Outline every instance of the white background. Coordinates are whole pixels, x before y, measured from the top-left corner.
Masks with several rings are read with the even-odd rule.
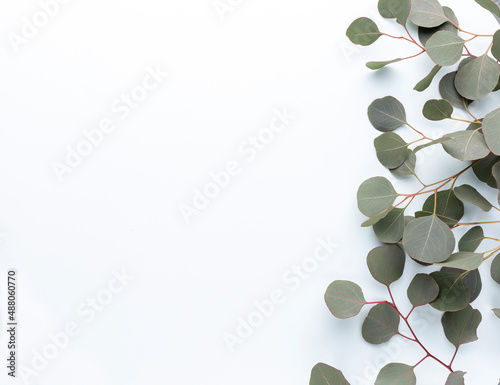
[[[361,181],[377,174],[390,178],[400,191],[411,192],[416,184],[396,180],[377,163],[371,142],[376,135],[364,113],[371,100],[391,94],[406,104],[409,120],[435,138],[464,125],[425,122],[418,113],[426,99],[438,98],[437,83],[422,95],[411,89],[433,66],[426,56],[374,73],[364,67],[365,61],[386,59],[418,53],[417,47],[383,38],[367,49],[351,46],[344,34],[351,21],[360,16],[373,17],[387,33],[401,34],[400,30],[376,16],[376,1],[343,2],[322,0],[246,0],[220,18],[210,0],[70,0],[16,53],[7,36],[21,33],[24,17],[31,20],[41,7],[37,1],[2,2],[0,17],[0,115],[2,136],[0,142],[0,188],[1,280],[9,268],[16,268],[19,276],[19,366],[31,367],[33,358],[51,343],[50,336],[62,332],[70,321],[78,324],[80,332],[26,382],[34,385],[171,384],[195,385],[308,384],[311,366],[321,361],[342,369],[352,384],[373,384],[373,375],[388,358],[414,365],[423,355],[418,346],[402,346],[396,339],[386,348],[367,345],[359,336],[363,314],[352,321],[336,320],[328,311],[323,300],[324,289],[335,279],[356,279],[370,300],[385,299],[383,288],[371,279],[364,262],[367,252],[378,244],[371,230],[358,227],[364,218],[356,209],[355,193]],[[464,346],[454,367],[468,372],[468,384],[493,384],[498,378],[499,321],[489,309],[500,306],[497,286],[489,284],[487,265],[483,269],[486,290],[474,306],[484,313],[479,342]],[[195,189],[203,189],[210,180],[210,173],[222,170],[231,159],[240,163],[243,171],[187,225],[179,210],[179,204],[192,204]],[[83,131],[95,129],[107,116],[114,119],[117,127],[59,183],[52,164],[65,161],[68,148],[84,140]],[[275,108],[289,110],[296,118],[250,163],[237,149],[242,142],[267,126]],[[170,75],[123,121],[112,110],[112,102],[141,83],[149,66],[161,68]],[[231,352],[222,336],[236,333],[240,317],[246,319],[255,309],[254,302],[268,299],[277,288],[286,298],[258,328]],[[77,309],[105,289],[116,271],[124,270],[135,278],[89,322]],[[415,313],[430,350],[448,362],[454,350],[442,333],[437,311]],[[475,32],[491,33],[499,27],[494,19],[470,0],[450,1],[464,27]],[[295,286],[282,277],[314,254],[319,238],[334,238],[337,249]],[[461,168],[438,149],[423,153],[417,168],[428,183]],[[420,384],[444,384],[447,372],[429,359],[416,369]],[[420,267],[408,261],[406,278],[394,286],[401,307],[406,307],[405,286]],[[499,103],[496,95],[488,102],[477,103],[474,112],[488,111]],[[0,369],[0,383],[23,383],[20,378],[10,382],[5,368]],[[1,330],[1,355],[6,357],[6,333]],[[494,191],[480,190],[495,201]],[[407,128],[400,135],[413,138]],[[472,209],[468,220],[480,215]],[[2,302],[2,329],[6,319]]]

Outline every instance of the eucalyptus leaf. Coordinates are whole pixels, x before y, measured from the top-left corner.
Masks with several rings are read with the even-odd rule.
[[[424,203],[422,211],[416,216],[419,217],[433,215],[435,202],[437,203],[436,208],[436,216],[448,225],[454,225],[464,216],[464,205],[454,194],[453,190],[449,189],[448,190],[438,191],[436,199],[433,194],[428,197]]]
[[[471,295],[469,289],[457,273],[448,271],[439,271],[429,274],[434,278],[440,289],[438,296],[435,300],[431,302],[431,306],[440,311],[457,311],[465,308],[470,303]]]
[[[411,8],[409,17],[412,22],[418,26],[430,28],[439,26],[448,20],[444,12],[442,7],[437,0],[414,0]]]
[[[411,0],[379,0],[378,7],[379,12],[382,17],[389,19],[396,19],[397,22],[402,25],[406,25],[410,10],[411,6]]]
[[[404,218],[404,209],[395,208],[386,216],[375,224],[374,223],[373,227],[375,234],[380,241],[384,243],[389,243],[391,244],[399,242],[402,239],[405,227]]]
[[[398,134],[392,132],[388,132],[382,134],[374,140],[374,144],[376,151],[377,157],[381,164],[390,169],[396,168],[402,165],[406,159],[408,155],[407,149],[408,145]]]
[[[500,309],[496,308],[494,309],[492,309],[492,310],[497,317],[498,318],[500,319]]]
[[[374,306],[369,312],[362,326],[362,335],[365,340],[366,341],[372,344],[380,344],[389,341],[394,335],[398,334],[398,330],[400,319],[398,312],[393,307],[386,303],[381,303]]]
[[[384,132],[392,131],[406,123],[406,113],[403,105],[395,98],[391,96],[386,97],[374,100],[368,108],[368,116],[371,123],[377,130]]]
[[[484,232],[481,226],[474,226],[465,233],[460,240],[458,244],[459,251],[474,252],[484,239]]]
[[[441,144],[446,152],[455,158],[464,161],[470,161],[484,158],[491,152],[487,145],[483,134],[477,130],[475,131],[465,130],[451,133],[446,135],[450,140],[445,141]]]
[[[463,97],[457,90],[455,83],[457,72],[451,72],[447,74],[440,80],[439,87],[440,94],[442,98],[450,102],[454,106],[462,108],[466,108],[472,101]]]
[[[372,177],[362,183],[358,190],[357,196],[358,206],[359,210],[366,216],[371,217],[382,213],[393,204],[398,195],[390,181],[383,177]]]
[[[367,260],[367,265],[374,279],[387,286],[400,279],[403,273],[405,264],[405,253],[399,246],[391,244],[377,247],[373,249],[368,253]]]
[[[375,385],[416,385],[416,377],[414,371],[414,367],[405,364],[397,363],[389,363],[381,369],[375,381]]]
[[[486,212],[490,211],[493,206],[489,201],[485,198],[473,187],[469,185],[465,184],[454,189],[454,193],[456,197],[465,203],[470,203],[478,207],[482,210]]]
[[[457,348],[461,345],[475,341],[478,339],[477,334],[477,329],[482,320],[481,313],[469,305],[462,310],[454,312],[447,312],[443,314],[442,323],[445,334],[448,340]]]
[[[494,59],[500,60],[500,30],[497,30],[494,35],[493,38],[493,44],[491,50],[492,55],[496,58]]]
[[[491,154],[473,164],[472,168],[474,173],[479,180],[489,185],[490,187],[497,188],[497,182],[492,172],[493,170],[493,166],[499,162],[500,162],[500,157],[493,154]]]
[[[436,263],[436,265],[441,266],[449,267],[468,271],[477,269],[482,263],[484,254],[483,253],[463,252],[460,251],[451,255],[448,259],[440,263]]]
[[[490,269],[492,279],[497,283],[500,284],[500,254],[498,254],[493,260],[492,264],[491,265],[491,271]]]
[[[496,182],[496,187],[500,186],[500,162],[497,162],[492,166],[491,171],[492,176]]]
[[[439,287],[433,277],[429,275],[420,273],[416,275],[411,282],[408,288],[407,293],[408,298],[411,304],[415,307],[422,306],[427,304],[435,300],[439,293]]]
[[[415,153],[423,149],[434,145],[439,144],[447,140],[448,140],[452,139],[448,137],[442,137],[422,145],[417,146],[413,151]]]
[[[445,384],[446,385],[465,385],[464,378],[464,377],[466,373],[461,371],[455,371],[457,372],[450,373]]]
[[[402,59],[401,58],[398,58],[394,59],[386,61],[371,61],[366,63],[367,68],[374,70],[377,70],[382,68],[386,66],[397,62],[402,61]]]
[[[491,112],[486,115],[483,120],[483,131],[485,140],[488,147],[495,155],[500,155],[500,108],[499,108]]]
[[[426,42],[436,33],[440,31],[448,31],[453,33],[458,34],[458,28],[459,22],[455,14],[451,8],[443,6],[443,10],[448,20],[444,23],[436,27],[430,28],[418,27],[418,36],[421,43],[425,46]]]
[[[457,73],[455,80],[455,86],[458,93],[467,99],[474,100],[481,98],[491,93],[498,83],[500,75],[500,68],[497,62],[491,58],[486,54],[483,55],[472,60],[461,68]]]
[[[325,301],[330,312],[335,316],[342,319],[352,317],[358,314],[362,308],[366,303],[362,290],[357,284],[349,281],[338,280],[333,282],[329,285],[325,294]]]
[[[431,263],[441,262],[447,259],[451,254],[455,246],[455,238],[448,226],[435,215],[426,217],[418,218],[409,223],[405,230],[403,238],[403,244],[405,249],[410,256],[415,259],[422,262]]]
[[[414,174],[415,173],[416,161],[416,156],[414,152],[408,149],[407,151],[407,155],[405,161],[399,166],[393,169],[390,169],[390,171],[394,176],[403,178]]]
[[[318,363],[312,368],[311,375],[309,385],[350,385],[345,378],[342,372],[330,366],[323,363]]]
[[[443,67],[439,65],[435,65],[427,76],[425,77],[415,85],[414,90],[421,92],[427,89],[430,85],[437,74],[441,69]]]
[[[365,17],[361,17],[352,22],[352,23],[347,30],[346,34],[349,39],[353,43],[358,45],[367,46],[372,44],[379,39],[382,34],[379,30],[376,24],[370,19]]]
[[[491,0],[475,0],[479,5],[489,11],[495,15],[495,16],[500,17],[500,10],[496,4]]]
[[[427,41],[425,46],[427,53],[433,62],[442,66],[449,66],[457,63],[461,59],[465,41],[456,34],[456,33],[448,31],[440,31],[436,33]]]
[[[441,272],[447,273],[454,276],[454,280],[459,280],[468,288],[470,295],[470,303],[474,302],[478,297],[482,290],[482,282],[479,270],[477,269],[469,271],[464,272],[464,270],[457,269],[446,267],[441,268]]]
[[[438,100],[434,99],[426,102],[423,108],[422,114],[428,119],[433,121],[437,121],[450,118],[453,112],[453,107],[449,101],[442,99]]]

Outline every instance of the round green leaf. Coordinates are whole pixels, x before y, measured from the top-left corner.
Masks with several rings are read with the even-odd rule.
[[[448,225],[454,225],[464,216],[464,206],[462,202],[456,198],[453,190],[449,189],[438,192],[436,202],[437,202],[436,209],[436,214],[438,218]],[[434,193],[428,197],[424,203],[422,211],[416,213],[418,218],[425,216],[433,215],[435,200]]]
[[[383,245],[375,248],[368,253],[367,260],[367,264],[370,271],[375,280],[387,286],[398,280],[402,276],[405,264],[405,253],[398,245]]]
[[[498,318],[500,319],[500,309],[496,308],[494,309],[492,309],[492,310],[497,317]]]
[[[347,30],[346,34],[352,43],[359,45],[366,46],[373,44],[378,38],[382,35],[377,26],[371,19],[365,17],[361,17],[352,22],[352,23]]]
[[[493,56],[498,60],[500,60],[500,30],[497,30],[494,35],[493,38],[493,44],[491,50]]]
[[[436,263],[436,265],[454,268],[464,270],[474,270],[478,268],[482,263],[484,254],[482,253],[462,252],[458,252],[453,254],[446,260],[444,262]]]
[[[398,330],[400,319],[398,312],[391,306],[386,303],[381,303],[376,305],[371,309],[363,323],[362,328],[362,337],[368,342],[372,344],[380,344],[389,341],[394,335],[398,334]]]
[[[500,254],[498,254],[494,259],[491,266],[491,276],[492,278],[495,282],[500,284]]]
[[[456,197],[460,200],[465,203],[470,203],[478,207],[482,210],[486,212],[490,211],[493,206],[472,186],[465,184],[454,189],[454,193]]]
[[[342,372],[330,366],[323,363],[318,363],[312,368],[311,375],[309,385],[350,385],[345,378]]]
[[[465,308],[470,302],[471,295],[468,288],[457,273],[450,271],[438,271],[430,274],[434,279],[438,285],[440,290],[437,298],[431,302],[431,306],[440,311],[457,311]]]
[[[461,59],[465,41],[459,37],[456,33],[448,31],[439,31],[432,36],[426,43],[426,50],[430,58],[437,64],[443,66],[449,66],[455,64]]]
[[[472,131],[467,130],[463,131],[457,131],[444,136],[451,139],[442,143],[444,150],[449,154],[455,158],[464,161],[470,161],[484,158],[491,152],[487,145],[483,134],[478,130]]]
[[[484,239],[484,232],[481,226],[475,226],[470,229],[463,235],[458,244],[459,251],[474,252]]]
[[[374,100],[368,108],[368,116],[371,123],[377,130],[384,132],[392,131],[397,128],[406,123],[406,115],[404,107],[397,99],[391,96],[388,96],[383,98]]]
[[[403,241],[404,248],[411,257],[421,262],[432,263],[440,262],[446,260],[451,254],[455,246],[455,238],[448,226],[435,215],[426,217],[418,218],[410,222],[404,232]]]
[[[455,278],[453,279],[462,281],[465,286],[469,289],[470,295],[470,299],[469,303],[474,302],[478,297],[481,292],[482,288],[482,282],[480,274],[478,269],[473,270],[464,272],[463,270],[446,267],[442,267],[441,271],[449,274],[453,274]]]
[[[432,27],[436,27],[448,21],[442,7],[437,0],[414,0],[411,8],[409,17],[412,22],[417,25],[423,27],[431,28]]]
[[[378,7],[379,12],[382,17],[390,19],[396,19],[397,22],[402,25],[405,26],[409,15],[411,4],[411,0],[379,0]]]
[[[416,385],[416,377],[414,371],[414,367],[407,365],[399,363],[389,363],[381,369],[375,381],[375,385]]]
[[[483,131],[485,140],[488,147],[495,155],[500,155],[500,108],[491,112],[484,117],[483,122]]]
[[[487,184],[491,187],[496,188],[497,186],[497,182],[495,178],[492,173],[493,166],[499,162],[500,162],[500,157],[493,154],[491,154],[486,157],[480,160],[472,166],[473,171],[479,180]]]
[[[329,309],[334,316],[341,319],[353,317],[358,314],[361,309],[366,303],[362,290],[358,285],[349,281],[336,280],[330,284],[325,294],[325,301]]]
[[[368,217],[372,217],[381,213],[382,213],[393,204],[398,195],[390,181],[383,177],[373,177],[362,183],[358,190],[357,195],[358,207],[361,212]]]
[[[433,99],[426,102],[423,108],[422,114],[428,119],[433,121],[437,121],[450,118],[453,112],[453,107],[449,101],[441,99],[437,100]]]
[[[374,144],[377,156],[381,164],[390,169],[396,168],[402,165],[408,155],[407,149],[408,145],[398,134],[392,132],[388,132],[381,135],[374,140]]]
[[[455,371],[457,372],[450,373],[445,384],[446,385],[465,385],[464,378],[464,377],[466,373],[461,371]]]
[[[414,152],[408,149],[407,152],[407,156],[403,164],[393,169],[390,169],[390,171],[394,176],[402,178],[412,175],[415,173],[416,161],[416,156]]]
[[[469,305],[463,309],[455,312],[446,312],[442,318],[442,323],[445,334],[448,340],[457,348],[461,345],[475,341],[478,339],[477,334],[477,329],[482,320],[481,313]]]
[[[422,306],[427,304],[435,300],[439,293],[439,287],[438,285],[432,276],[425,274],[417,274],[413,279],[410,284],[407,291],[408,298],[411,304],[415,307]]]
[[[432,82],[434,78],[440,70],[442,67],[439,65],[435,65],[429,74],[415,85],[414,90],[421,92],[428,88]]]
[[[375,224],[373,227],[375,234],[380,241],[384,243],[395,243],[399,242],[402,238],[404,231],[405,227],[404,214],[404,209],[394,208],[389,214]]]
[[[442,98],[448,101],[453,105],[457,107],[464,108],[468,106],[472,101],[463,97],[463,96],[459,94],[456,88],[455,83],[456,76],[457,72],[452,72],[445,75],[441,80],[439,84],[439,88],[440,94]]]
[[[457,73],[455,80],[455,86],[459,94],[468,99],[475,100],[485,96],[492,92],[499,80],[500,74],[500,68],[497,62],[485,54],[485,55],[475,58],[462,67]]]
[[[418,34],[420,42],[425,46],[428,40],[436,33],[440,31],[449,31],[458,34],[458,30],[456,26],[458,26],[459,22],[455,14],[451,8],[445,6],[442,7],[446,17],[450,20],[436,27],[431,28],[419,27],[418,30]]]

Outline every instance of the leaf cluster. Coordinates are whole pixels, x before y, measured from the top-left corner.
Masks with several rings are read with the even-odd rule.
[[[480,118],[473,114],[474,102],[500,90],[500,29],[489,36],[464,31],[452,9],[441,5],[438,0],[378,0],[378,10],[382,17],[393,20],[402,27],[402,36],[392,36],[382,32],[373,20],[362,16],[351,23],[346,33],[352,43],[363,46],[374,44],[381,38],[404,39],[421,50],[411,57],[368,62],[366,67],[375,70],[425,54],[435,63],[427,76],[415,85],[414,90],[421,93],[431,86],[440,72],[452,67],[437,83],[441,99],[430,99],[421,107],[422,116],[433,122],[449,119],[465,123],[463,129],[437,138],[430,138],[409,123],[404,105],[392,95],[374,100],[367,109],[369,123],[381,134],[373,141],[377,159],[395,178],[415,178],[422,186],[417,192],[399,192],[387,177],[373,176],[361,184],[357,193],[358,210],[367,217],[362,227],[371,227],[380,244],[367,254],[366,263],[373,279],[387,288],[388,298],[368,301],[360,286],[350,281],[336,280],[329,285],[325,294],[326,305],[334,316],[343,319],[357,316],[365,306],[370,307],[365,315],[360,334],[367,343],[379,345],[398,335],[412,341],[423,350],[424,356],[418,363],[389,363],[380,370],[374,385],[416,385],[415,368],[427,358],[446,368],[450,373],[445,385],[465,385],[465,372],[452,369],[460,346],[477,340],[483,314],[472,306],[482,291],[482,275],[486,268],[494,282],[500,284],[500,238],[485,235],[483,226],[500,221],[467,223],[461,222],[466,212],[475,210],[479,212],[500,211],[500,193],[497,202],[491,202],[480,193],[482,183],[494,189],[500,189],[500,107]],[[443,335],[456,350],[449,361],[435,357],[422,343],[411,327],[411,314],[419,306],[430,306],[442,313],[441,324]],[[461,171],[437,182],[425,184],[417,172],[418,152],[429,146],[439,146],[448,154],[465,165]],[[402,277],[407,262],[421,264],[422,272],[415,274],[405,292],[412,309],[404,315],[395,302],[391,285]],[[341,385],[349,384],[342,372],[321,362],[312,369],[310,385]],[[467,44],[476,38],[489,39],[488,50],[473,55]],[[496,17],[500,19],[500,8],[491,0],[474,1]],[[408,141],[399,131],[406,125],[419,139]],[[458,181],[465,172],[475,176],[477,183],[465,184]],[[415,208],[412,201],[418,196],[424,196],[423,205]],[[471,117],[462,120],[455,116],[459,109]],[[418,28],[418,40],[411,35],[409,27]],[[457,228],[466,228],[462,236],[457,235]],[[492,309],[494,314],[500,318],[500,309]],[[494,241],[496,247],[485,246]]]

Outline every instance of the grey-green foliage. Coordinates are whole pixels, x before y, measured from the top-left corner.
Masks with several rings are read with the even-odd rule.
[[[420,106],[419,98],[409,98],[403,102],[390,95],[377,98],[367,108],[368,121],[379,133],[374,140],[374,155],[361,154],[368,164],[376,157],[381,165],[381,176],[374,176],[361,183],[357,193],[357,207],[367,218],[361,221],[363,227],[373,227],[373,240],[381,243],[366,254],[366,266],[373,279],[385,286],[387,291],[385,298],[365,298],[361,288],[355,282],[336,280],[326,289],[325,300],[330,311],[338,318],[348,318],[359,314],[365,306],[369,308],[361,329],[362,337],[371,344],[382,344],[399,334],[418,345],[423,345],[411,327],[412,313],[416,307],[429,306],[443,313],[442,324],[445,338],[459,351],[461,345],[473,342],[486,331],[481,330],[482,314],[471,306],[483,291],[481,272],[489,271],[492,280],[500,285],[500,239],[487,224],[498,222],[498,203],[490,201],[486,189],[496,189],[500,204],[500,109],[494,109],[480,117],[475,105],[486,108],[497,103],[496,98],[488,103],[478,102],[500,88],[500,30],[482,31],[480,36],[470,32],[466,21],[461,23],[451,8],[442,6],[438,0],[378,0],[378,11],[383,18],[392,19],[402,34],[384,32],[371,20],[365,17],[357,18],[349,27],[346,34],[352,43],[364,46],[395,37],[405,41],[422,51],[411,56],[396,53],[383,61],[369,61],[366,66],[374,71],[396,62],[404,62],[425,53],[430,60],[422,60],[421,81],[410,71],[405,76],[417,92],[429,92],[426,103]],[[441,366],[445,361],[429,353],[418,362],[386,364],[378,374],[374,385],[416,385],[415,369],[423,360],[434,360]],[[341,372],[325,364],[318,364],[312,371],[310,385],[326,385],[349,384]],[[429,175],[421,175],[419,168],[422,150],[431,147],[442,147],[441,155],[450,155],[449,163],[427,156],[425,169],[451,176],[432,182]],[[455,120],[453,128],[442,126],[445,134],[438,137],[429,137],[425,125],[414,126],[415,115],[419,112],[439,128],[445,119]],[[445,385],[465,385],[466,371],[455,370],[455,355],[451,362],[444,365],[450,372]],[[485,10],[484,17],[500,17],[500,8],[491,0],[474,0]],[[405,289],[411,311],[403,313],[398,306],[402,296],[394,290],[402,291],[404,282],[410,282]],[[371,136],[364,127],[356,127],[357,140]],[[408,192],[412,185],[395,178],[417,179],[418,189]],[[419,269],[410,280],[399,279],[415,269]],[[500,319],[500,301],[491,310]],[[478,39],[483,39],[484,45],[473,46]],[[419,43],[412,34],[417,26]],[[483,212],[489,212],[489,218],[482,219]],[[498,293],[489,295],[495,302]],[[356,254],[347,257],[360,259]],[[435,98],[438,90],[442,98]],[[413,268],[404,268],[409,262]]]

